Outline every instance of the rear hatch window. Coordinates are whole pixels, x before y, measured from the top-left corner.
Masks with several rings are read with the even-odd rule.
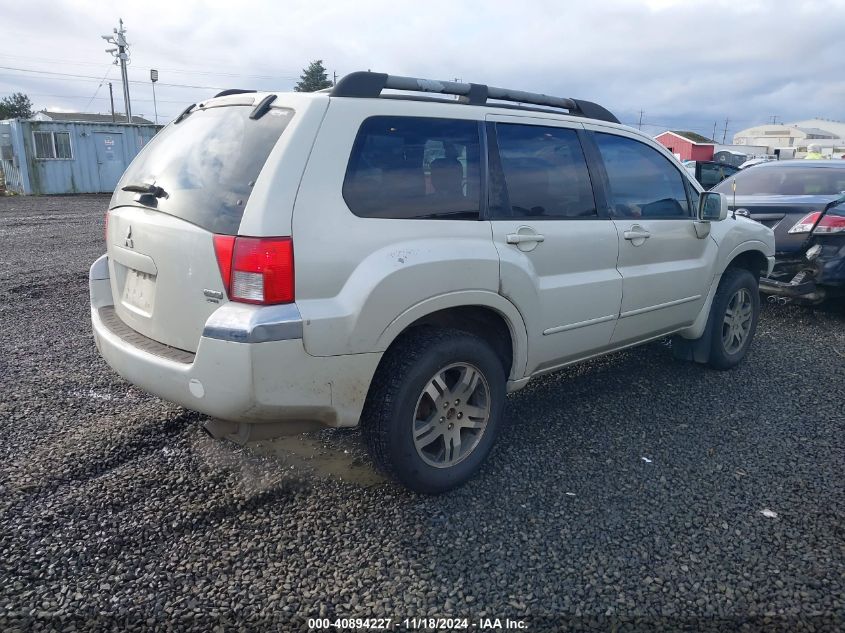
[[[272,149],[293,117],[293,110],[274,107],[258,119],[250,119],[254,105],[228,105],[220,107],[201,108],[192,112],[177,124],[170,124],[156,136],[131,164],[119,182],[111,202],[111,208],[127,205],[138,206],[138,194],[120,190],[125,185],[153,184],[164,189],[166,196],[155,199],[145,195],[144,200],[159,211],[179,218],[217,234],[236,234],[247,202],[256,180]]]
[[[712,189],[716,192],[730,194],[734,193],[733,183],[736,183],[735,195],[835,195],[845,190],[845,169],[832,167],[799,167],[795,166],[781,167],[772,167],[762,166],[740,171],[733,178],[724,181]]]

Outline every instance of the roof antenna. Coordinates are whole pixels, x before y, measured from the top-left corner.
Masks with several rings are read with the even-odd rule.
[[[736,220],[736,182],[734,177],[732,180],[733,203],[733,212],[732,219]]]

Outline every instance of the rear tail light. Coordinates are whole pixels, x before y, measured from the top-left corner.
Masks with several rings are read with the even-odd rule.
[[[288,303],[294,301],[294,267],[292,239],[288,237],[272,238],[259,238],[235,236],[215,235],[214,240],[215,253],[223,282],[230,300],[240,302],[266,305]]]
[[[833,234],[845,232],[845,217],[829,212],[822,216],[822,211],[816,211],[806,215],[793,226],[788,232],[790,234],[807,233],[820,234]]]
[[[223,283],[228,295],[231,277],[232,257],[236,236],[225,235],[214,235],[213,240],[216,256]]]
[[[845,233],[845,218],[841,215],[834,215],[829,212],[824,215],[813,230],[813,234],[830,234]]]
[[[815,211],[806,215],[788,230],[788,234],[810,233],[812,230],[822,212],[820,211]]]

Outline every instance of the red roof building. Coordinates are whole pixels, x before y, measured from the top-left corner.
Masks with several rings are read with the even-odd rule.
[[[706,161],[712,160],[715,146],[715,142],[705,137],[693,132],[685,131],[667,131],[653,138],[679,157],[683,161],[687,160]]]

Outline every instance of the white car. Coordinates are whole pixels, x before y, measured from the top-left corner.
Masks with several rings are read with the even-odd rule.
[[[90,270],[91,315],[97,348],[112,368],[142,389],[212,417],[207,427],[215,436],[246,440],[317,428],[361,425],[376,464],[411,489],[435,494],[463,483],[479,469],[501,426],[506,393],[523,388],[531,378],[577,362],[674,334],[675,355],[725,369],[740,363],[753,339],[759,311],[758,277],[771,271],[775,246],[771,229],[743,217],[728,217],[725,196],[703,192],[666,149],[593,103],[472,84],[433,81],[364,72],[348,75],[329,90],[311,94],[228,91],[189,108],[155,137],[127,169],[111,201],[107,217],[107,252]]]

